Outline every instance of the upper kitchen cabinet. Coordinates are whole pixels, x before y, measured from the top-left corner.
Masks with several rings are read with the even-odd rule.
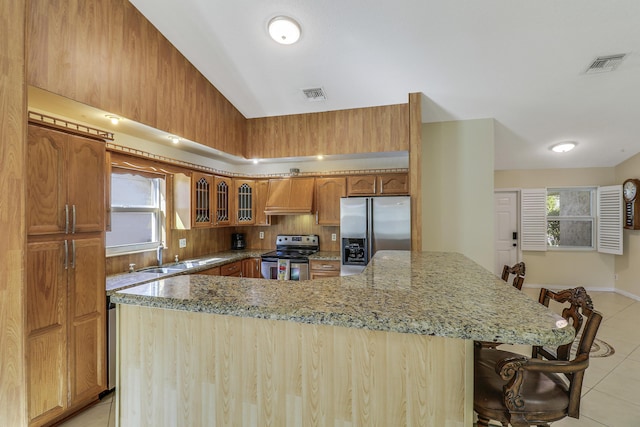
[[[251,225],[255,224],[255,206],[256,184],[254,180],[240,179],[234,179],[235,197],[235,225]]]
[[[409,185],[408,174],[404,173],[393,173],[395,174],[365,175],[351,176],[347,177],[347,196],[366,196],[389,195],[405,195],[409,194]]]
[[[248,119],[245,158],[277,158],[281,157],[347,154],[400,151],[409,151],[409,113],[408,104],[393,105],[316,113]]]
[[[232,213],[233,205],[233,180],[228,177],[215,176],[213,192],[214,219],[214,225],[219,226],[227,226],[231,225],[233,217]]]
[[[193,172],[192,177],[192,223],[194,227],[211,227],[213,223],[213,209],[212,196],[214,184],[214,176],[212,175],[199,172]]]
[[[32,235],[65,233],[70,234],[83,232],[104,231],[105,222],[105,185],[104,181],[105,149],[104,142],[60,132],[30,124],[28,128],[27,169],[27,234]]]
[[[265,212],[268,192],[269,180],[263,179],[259,179],[255,181],[255,195],[254,199],[255,207],[255,225],[270,225],[270,217]]]
[[[340,198],[346,196],[346,177],[331,177],[329,178],[317,178],[315,195],[316,199],[316,223],[320,225],[325,225],[340,226]]]

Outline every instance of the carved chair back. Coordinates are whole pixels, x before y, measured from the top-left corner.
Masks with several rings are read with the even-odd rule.
[[[537,358],[543,358],[549,360],[585,362],[585,369],[577,372],[569,372],[564,374],[570,382],[568,415],[577,418],[579,411],[580,397],[584,374],[589,360],[589,355],[600,324],[603,316],[594,309],[592,300],[583,287],[573,288],[556,292],[542,288],[540,293],[539,302],[548,307],[551,300],[569,305],[563,308],[561,315],[576,330],[576,337],[573,342],[558,346],[553,352],[547,348],[538,346],[533,346],[532,357]],[[572,347],[576,347],[574,356],[572,359]]]
[[[501,277],[502,280],[508,282],[511,274],[515,275],[512,284],[512,285],[519,290],[521,290],[524,280],[526,270],[524,262],[520,262],[512,266],[504,265]]]

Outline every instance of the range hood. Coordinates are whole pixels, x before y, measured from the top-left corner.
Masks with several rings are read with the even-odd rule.
[[[270,179],[269,181],[265,211],[266,215],[280,215],[309,214],[313,213],[313,207],[315,178],[283,178],[279,179]]]

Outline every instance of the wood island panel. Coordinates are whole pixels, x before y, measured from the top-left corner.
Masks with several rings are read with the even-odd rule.
[[[121,425],[152,426],[188,425],[213,425],[342,426],[359,425],[404,426],[432,425],[467,426],[472,424],[472,368],[469,363],[472,358],[472,342],[467,340],[270,320],[152,308],[132,305],[118,305],[119,358],[117,416]]]

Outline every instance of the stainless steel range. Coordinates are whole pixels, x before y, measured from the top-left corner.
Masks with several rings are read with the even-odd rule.
[[[278,279],[279,266],[281,269],[288,265],[288,274],[286,274],[289,280],[309,280],[309,261],[308,256],[319,250],[319,235],[278,235],[276,239],[276,250],[262,255],[261,260],[261,272],[263,277],[269,279]],[[279,265],[279,260],[283,260],[282,265]]]

